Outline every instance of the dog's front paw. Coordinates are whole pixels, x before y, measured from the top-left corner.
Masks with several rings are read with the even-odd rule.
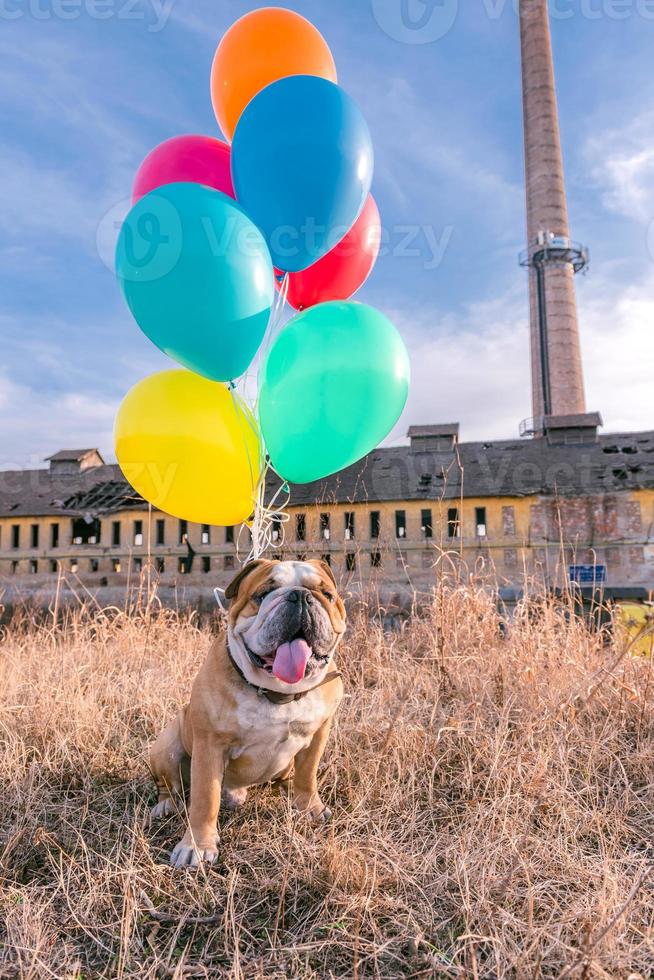
[[[197,868],[203,863],[212,864],[216,861],[218,854],[216,843],[197,844],[189,843],[185,837],[173,850],[170,857],[170,864],[176,868],[182,868],[186,867]]]
[[[148,822],[151,825],[176,813],[176,807],[174,801],[169,797],[162,800],[158,801],[156,805],[152,807],[149,813]]]
[[[317,825],[325,823],[331,819],[332,815],[332,811],[323,803],[317,794],[308,794],[296,793],[293,800],[293,807],[297,810],[305,815],[312,823]]]

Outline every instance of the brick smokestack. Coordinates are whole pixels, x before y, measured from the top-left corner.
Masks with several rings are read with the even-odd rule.
[[[520,14],[527,216],[531,325],[532,396],[534,417],[585,414],[586,408],[579,336],[573,262],[564,250],[547,253],[544,262],[542,249],[537,243],[555,235],[558,239],[569,239],[569,225],[562,158],[547,0],[520,0]]]

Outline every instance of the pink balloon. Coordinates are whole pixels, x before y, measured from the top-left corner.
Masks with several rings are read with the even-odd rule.
[[[199,135],[183,135],[168,139],[160,144],[147,155],[136,174],[132,194],[132,203],[136,203],[143,195],[163,185],[176,182],[192,182],[202,184],[216,189],[235,199],[235,194],[232,182],[230,164],[231,150],[227,144],[215,138]]]

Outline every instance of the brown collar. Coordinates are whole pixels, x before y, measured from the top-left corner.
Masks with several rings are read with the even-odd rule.
[[[320,683],[314,687],[301,692],[285,694],[281,692],[274,691],[252,684],[247,678],[233,657],[227,642],[226,647],[229,659],[236,672],[247,685],[255,690],[259,696],[265,697],[269,701],[274,704],[284,705],[294,701],[298,701],[306,695],[337,678],[341,676],[340,671],[333,671],[327,674]]]

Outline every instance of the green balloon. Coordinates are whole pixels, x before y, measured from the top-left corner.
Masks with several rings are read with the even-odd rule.
[[[410,368],[408,353],[399,333],[386,316],[369,306],[354,302],[327,302],[313,307],[293,318],[276,338],[261,368],[259,406],[261,428],[273,467],[283,479],[296,483],[308,483],[336,472],[360,459],[376,447],[391,430],[403,411],[408,395]]]

